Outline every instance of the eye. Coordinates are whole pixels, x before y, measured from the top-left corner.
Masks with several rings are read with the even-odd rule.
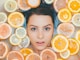
[[[35,28],[31,28],[31,31],[35,31],[37,29]]]
[[[51,29],[48,27],[46,27],[45,30],[48,31]]]

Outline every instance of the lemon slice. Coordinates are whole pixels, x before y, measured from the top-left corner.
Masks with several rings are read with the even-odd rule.
[[[27,35],[26,37],[24,37],[19,45],[20,48],[27,48],[29,46],[30,42],[29,38],[28,37]]]
[[[0,12],[0,23],[3,23],[7,21],[7,14],[3,12]]]
[[[24,38],[26,36],[26,32],[25,28],[21,27],[20,27],[18,28],[17,28],[15,33],[18,38]]]
[[[44,0],[46,4],[52,4],[54,1],[55,0]]]
[[[14,34],[10,36],[10,40],[9,40],[12,45],[19,45],[21,41],[21,39],[17,38],[15,34]]]
[[[17,10],[17,2],[14,0],[6,0],[5,4],[4,5],[5,10],[8,12],[13,12]]]

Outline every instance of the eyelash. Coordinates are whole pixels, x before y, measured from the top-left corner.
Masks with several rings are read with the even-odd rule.
[[[35,31],[37,29],[35,28],[31,28],[31,31]]]
[[[51,29],[48,27],[46,27],[45,30],[48,31]]]

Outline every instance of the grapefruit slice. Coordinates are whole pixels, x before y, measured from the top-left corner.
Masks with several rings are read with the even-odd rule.
[[[66,0],[55,0],[53,4],[53,6],[56,12],[59,12],[59,10],[66,7]]]
[[[29,54],[26,58],[26,60],[40,60],[40,56],[39,55],[35,53],[33,53]]]
[[[58,26],[57,30],[58,34],[62,34],[66,36],[67,37],[71,37],[73,34],[75,30],[75,28],[73,24],[69,23],[62,23]]]
[[[64,36],[60,34],[56,36],[52,39],[51,44],[52,42],[52,48],[57,52],[65,52],[63,51],[67,50],[68,46],[68,39]]]
[[[57,60],[57,56],[53,51],[49,49],[46,49],[42,51],[40,55],[41,59],[42,60]]]
[[[9,24],[5,23],[1,23],[3,24],[0,24],[0,39],[6,39],[11,35],[12,31],[12,29]]]
[[[6,43],[2,42],[0,42],[0,59],[1,59],[5,58],[8,52],[8,47]]]
[[[10,51],[7,56],[7,60],[24,60],[24,58],[22,54],[20,52],[16,51]]]
[[[30,45],[30,41],[27,35],[26,37],[24,37],[19,45],[20,48],[26,48]]]
[[[74,55],[78,53],[79,49],[79,45],[77,41],[74,39],[68,39],[69,41],[69,45],[68,49],[70,50],[70,55]]]
[[[58,12],[58,19],[62,22],[70,22],[72,17],[72,15],[70,11],[68,9],[64,8],[62,9]]]
[[[19,45],[21,43],[21,39],[17,38],[18,37],[14,34],[11,35],[9,40],[12,45]]]
[[[46,4],[52,4],[54,1],[55,0],[44,0]]]
[[[26,0],[18,0],[18,5],[20,9],[26,11],[26,10],[30,10],[32,8],[28,6]]]
[[[7,14],[3,12],[0,12],[0,23],[3,23],[7,21]]]
[[[80,27],[80,13],[75,13],[77,14],[74,14],[72,18],[72,22],[75,26]]]
[[[32,8],[36,8],[40,5],[41,1],[42,0],[26,0],[29,7],[30,6]]]
[[[23,25],[24,23],[24,17],[22,13],[18,12],[15,12],[11,13],[8,17],[8,22],[12,27],[17,28]]]
[[[17,10],[17,2],[14,0],[6,0],[5,4],[4,5],[5,10],[8,12],[13,12]]]

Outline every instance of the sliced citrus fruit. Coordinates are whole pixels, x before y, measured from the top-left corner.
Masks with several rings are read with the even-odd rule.
[[[27,35],[26,37],[24,37],[19,45],[20,48],[27,48],[29,46],[30,42],[29,38],[28,37]]]
[[[55,0],[53,4],[53,6],[57,13],[58,11],[59,13],[59,10],[66,7],[66,0]]]
[[[12,27],[16,28],[22,26],[24,23],[24,17],[22,13],[18,12],[15,12],[11,13],[8,17],[8,22]]]
[[[17,2],[14,0],[6,0],[5,4],[4,2],[4,7],[7,12],[13,12],[17,10]]]
[[[79,12],[80,10],[80,5],[79,1],[75,0],[70,0],[68,3],[68,8],[69,8],[71,12]]]
[[[57,30],[58,34],[62,34],[66,36],[67,37],[71,37],[73,34],[75,30],[75,28],[73,24],[71,23],[62,23],[58,26]]]
[[[32,8],[36,8],[40,5],[41,1],[42,0],[26,0],[29,7],[30,6]]]
[[[41,59],[42,60],[57,60],[57,56],[56,53],[53,53],[55,52],[49,49],[44,49],[41,53],[40,55]]]
[[[24,27],[21,27],[17,28],[15,33],[18,38],[24,38],[26,35],[26,31]]]
[[[74,14],[72,18],[72,22],[75,26],[80,27],[80,13],[75,13],[77,14]]]
[[[52,4],[54,1],[55,0],[44,0],[46,4]]]
[[[0,12],[0,23],[3,23],[7,21],[7,14],[3,12]]]
[[[10,51],[7,56],[7,60],[24,60],[24,58],[22,54],[20,52],[16,51]]]
[[[57,60],[64,60],[62,58],[58,58]]]
[[[58,19],[62,22],[70,22],[72,17],[71,13],[68,9],[64,8],[65,9],[61,9],[58,14]]]
[[[0,59],[1,59],[5,58],[8,52],[8,47],[6,43],[2,42],[0,42]]]
[[[17,3],[18,1],[18,5],[21,10],[30,10],[32,8],[28,6],[26,0],[18,0]]]
[[[70,54],[70,52],[67,48],[67,50],[63,52],[60,52],[60,56],[64,59],[65,59],[69,58]]]
[[[58,34],[60,35],[55,36],[52,40],[51,42],[52,44],[52,48],[57,52],[62,52],[66,50],[67,50],[68,46],[68,41],[66,37],[65,36]]]
[[[14,34],[11,35],[9,40],[12,45],[19,45],[21,43],[21,39],[17,38],[18,37]]]
[[[33,53],[29,54],[26,58],[26,60],[40,60],[40,56],[36,53]]]
[[[79,45],[77,41],[74,39],[68,39],[69,41],[69,45],[68,49],[70,50],[70,55],[74,55],[78,53],[79,49]]]
[[[12,29],[9,24],[5,23],[1,23],[3,24],[0,24],[0,39],[6,39],[11,35],[12,31]]]

